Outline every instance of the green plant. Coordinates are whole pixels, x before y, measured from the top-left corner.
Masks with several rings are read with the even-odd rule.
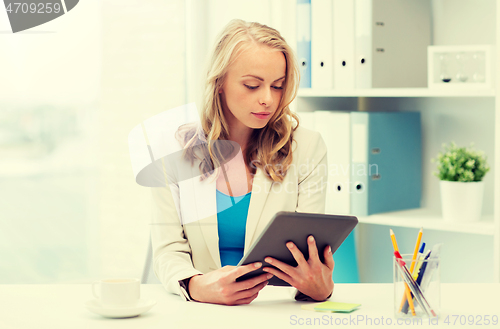
[[[483,177],[490,170],[483,152],[481,151],[474,151],[472,142],[470,148],[459,147],[452,141],[448,147],[446,144],[441,145],[445,148],[445,153],[439,152],[436,160],[431,158],[431,162],[437,162],[437,167],[438,171],[433,173],[436,176],[441,180],[446,181],[473,182],[482,181]]]

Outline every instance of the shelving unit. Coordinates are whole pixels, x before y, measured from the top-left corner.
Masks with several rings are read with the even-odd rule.
[[[422,208],[420,209],[410,210],[379,214],[368,216],[362,216],[358,217],[359,222],[366,224],[384,225],[394,227],[401,227],[414,228],[418,229],[423,226],[426,230],[433,230],[442,231],[484,235],[489,236],[494,236],[494,229],[495,225],[492,215],[483,217],[479,222],[473,222],[469,223],[465,222],[461,223],[444,221],[440,213],[432,210]]]
[[[334,90],[324,90],[304,89],[300,89],[298,93],[298,97],[495,97],[495,89],[490,89],[485,90],[483,89],[466,89],[461,91],[453,90],[436,90],[425,88],[375,88],[373,89]]]
[[[382,88],[345,90],[339,89],[325,90],[315,89],[300,89],[298,93],[297,111],[300,115],[301,110],[309,111],[331,109],[346,110],[361,99],[363,103],[373,101],[375,107],[385,104],[383,98],[390,102],[395,99],[391,104],[409,110],[405,105],[410,104],[427,115],[423,122],[424,146],[424,162],[428,162],[437,149],[441,147],[436,141],[451,136],[459,136],[464,133],[469,135],[463,138],[472,141],[480,138],[491,149],[488,159],[491,169],[488,179],[490,184],[485,192],[490,198],[486,213],[479,222],[461,223],[443,221],[437,202],[439,198],[439,185],[434,181],[431,189],[428,168],[424,178],[427,182],[428,188],[424,193],[423,199],[432,201],[432,207],[372,215],[364,217],[359,217],[360,227],[366,231],[362,234],[365,239],[367,232],[385,232],[385,228],[380,231],[380,227],[401,228],[401,232],[411,232],[406,240],[414,240],[412,236],[421,227],[433,237],[440,236],[449,240],[446,258],[450,261],[458,256],[451,249],[463,247],[458,253],[465,253],[460,256],[471,268],[467,274],[451,280],[474,280],[474,270],[488,271],[488,275],[478,276],[485,281],[500,282],[500,82],[500,56],[497,55],[493,62],[497,83],[493,89],[468,89],[462,90],[415,88]],[[453,14],[448,13],[446,24],[439,22],[434,26],[440,39],[458,44],[462,41],[459,34],[451,30],[447,25],[459,23],[460,19],[448,15],[460,16],[460,10]],[[371,258],[376,256],[382,249],[381,244],[376,246],[364,245],[367,255],[361,255],[359,262],[369,264],[374,262]],[[496,35],[492,38],[496,45],[500,45],[500,0],[489,1],[487,5],[495,4]],[[475,124],[473,133],[472,128],[462,133],[463,124],[468,124],[467,119],[474,115],[483,117],[470,125]],[[438,108],[443,111],[441,121],[437,124],[431,108]],[[473,256],[483,248],[488,248],[487,256],[480,258]],[[437,132],[443,122],[447,123],[447,133]],[[463,44],[476,42],[468,34],[463,40]],[[484,27],[477,25],[472,33],[482,34]],[[365,244],[373,243],[379,238],[369,238]],[[487,136],[490,140],[486,141],[478,136]],[[451,264],[448,273],[455,269]],[[462,101],[468,105],[460,106]],[[449,132],[455,130],[455,135]]]

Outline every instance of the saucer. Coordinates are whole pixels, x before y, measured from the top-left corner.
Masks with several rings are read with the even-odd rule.
[[[140,299],[136,305],[123,307],[103,307],[101,301],[97,299],[93,299],[86,302],[85,307],[90,311],[105,317],[112,318],[121,318],[134,317],[139,315],[147,311],[153,307],[157,302],[153,300],[148,300]]]

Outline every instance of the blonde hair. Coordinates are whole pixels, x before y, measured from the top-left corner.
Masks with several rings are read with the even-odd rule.
[[[252,172],[259,167],[275,182],[282,182],[292,161],[292,149],[293,133],[296,129],[299,121],[296,115],[289,109],[289,105],[296,96],[300,78],[298,65],[293,51],[277,30],[263,24],[236,19],[229,22],[218,36],[212,55],[207,72],[201,117],[201,127],[208,142],[208,148],[197,148],[202,152],[201,157],[191,149],[187,152],[193,164],[193,157],[201,160],[199,166],[203,179],[209,176],[229,154],[234,154],[231,143],[213,143],[219,140],[229,140],[229,128],[224,116],[219,91],[223,86],[229,66],[236,60],[238,54],[249,47],[255,45],[262,45],[283,52],[286,63],[286,75],[283,85],[283,93],[277,109],[265,127],[253,131],[244,155],[245,161],[252,166]],[[196,134],[192,132],[184,135],[183,139],[186,146],[191,146],[195,145]],[[293,120],[298,123],[294,127]]]

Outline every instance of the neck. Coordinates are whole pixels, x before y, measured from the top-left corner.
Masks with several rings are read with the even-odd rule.
[[[246,127],[244,127],[248,129],[235,129],[231,132],[230,133],[229,140],[236,142],[240,145],[243,154],[244,154],[250,139],[253,129]]]
[[[236,142],[240,145],[241,150],[246,169],[252,174],[256,174],[256,171],[254,167],[250,165],[250,161],[246,156],[246,151],[253,129],[246,127],[244,127],[248,129],[236,129],[234,130],[238,133],[230,133],[229,140]]]

